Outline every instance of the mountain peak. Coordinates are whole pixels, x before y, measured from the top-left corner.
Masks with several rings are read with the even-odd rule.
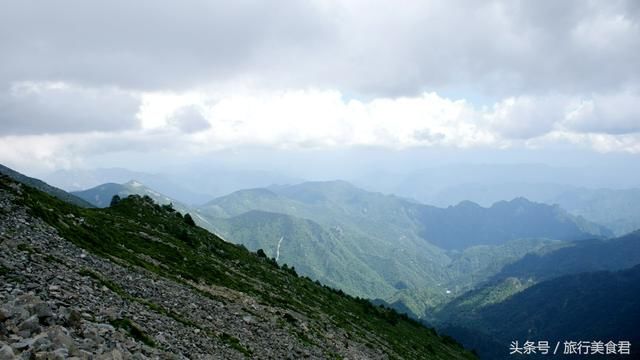
[[[134,179],[133,179],[129,181],[123,184],[123,185],[127,186],[136,187],[145,187],[145,185],[138,181]]]

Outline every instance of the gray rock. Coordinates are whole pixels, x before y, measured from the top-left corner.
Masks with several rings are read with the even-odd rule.
[[[36,340],[29,338],[31,339],[24,339],[12,344],[12,347],[17,350],[21,350],[26,349],[32,346],[32,345],[35,341]]]
[[[41,321],[52,317],[53,313],[49,304],[43,302],[35,305],[33,309],[35,313]]]
[[[69,353],[69,351],[65,348],[59,348],[52,352],[55,356],[55,359],[65,359],[68,357]]]
[[[24,321],[19,325],[19,329],[24,331],[28,331],[29,333],[33,333],[39,331],[40,329],[38,316],[37,315],[33,315]]]
[[[14,358],[14,353],[12,348],[8,345],[0,342],[0,360],[13,360]]]
[[[48,334],[49,338],[52,342],[54,347],[60,347],[64,346],[65,348],[70,349],[74,346],[74,342],[66,329],[57,325],[56,327],[49,329]]]
[[[0,322],[4,322],[6,320],[10,317],[9,312],[8,310],[4,308],[0,308]]]

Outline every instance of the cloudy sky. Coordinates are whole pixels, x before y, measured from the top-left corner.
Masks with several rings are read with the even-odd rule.
[[[579,154],[640,159],[640,1],[379,1],[295,0],[265,1],[166,1],[162,0],[90,2],[82,0],[34,1],[2,1],[0,16],[0,163],[35,172],[69,168],[148,164],[206,158],[245,148],[284,152],[334,151],[370,148],[403,151],[422,149],[452,153],[519,153],[535,159],[537,154]]]

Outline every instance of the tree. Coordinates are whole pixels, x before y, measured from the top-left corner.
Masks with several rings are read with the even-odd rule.
[[[266,254],[263,249],[258,249],[257,252],[257,256],[262,258],[266,258],[267,257]]]
[[[110,207],[112,207],[118,204],[121,200],[120,196],[116,194],[116,195],[113,196],[110,203]]]
[[[193,219],[189,213],[185,214],[184,219],[187,225],[194,227],[196,226],[196,225]]]
[[[170,212],[171,213],[175,212],[175,210],[172,203],[168,203],[170,204],[166,204],[162,205],[162,208],[166,211]],[[151,198],[146,195],[145,196],[146,199],[148,197],[153,203],[153,199],[152,201]]]

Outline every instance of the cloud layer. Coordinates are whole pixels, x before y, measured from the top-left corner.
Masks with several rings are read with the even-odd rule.
[[[297,90],[276,92],[257,92],[219,98],[205,94],[141,94],[139,107],[127,116],[116,107],[111,113],[116,118],[127,119],[135,114],[137,122],[125,122],[121,128],[99,129],[69,123],[70,129],[62,134],[42,131],[42,127],[30,128],[26,125],[0,138],[0,154],[11,161],[37,161],[56,167],[82,162],[83,158],[109,153],[144,153],[161,158],[163,153],[186,157],[239,147],[258,146],[290,150],[317,149],[338,149],[350,147],[375,147],[399,150],[418,147],[461,149],[543,149],[569,147],[579,149],[591,149],[601,152],[620,152],[640,154],[640,134],[637,120],[640,116],[640,95],[624,92],[616,95],[581,97],[570,96],[510,97],[489,106],[478,107],[464,100],[452,100],[433,93],[424,93],[418,96],[394,98],[376,98],[369,101],[349,100],[337,91]],[[95,105],[92,98],[87,104],[75,104],[70,113]],[[64,113],[49,115],[53,118],[65,118]],[[122,124],[105,120],[98,124]]]
[[[25,0],[3,7],[0,18],[0,162],[23,162],[65,167],[97,154],[138,152],[153,155],[169,149],[185,156],[241,146],[262,146],[291,149],[373,146],[394,149],[425,147],[514,149],[567,148],[640,154],[640,4],[634,0],[600,1],[384,1],[290,0],[267,2],[254,0],[226,1],[191,0],[188,4],[158,0],[130,1],[116,0],[102,4],[73,0],[60,3]]]
[[[606,92],[637,85],[639,79],[640,11],[637,1],[489,1],[480,3],[466,0],[452,1],[345,1],[330,0],[265,2],[256,0],[228,1],[192,0],[188,4],[161,0],[130,1],[116,0],[100,4],[77,0],[69,0],[64,4],[24,0],[4,7],[0,15],[0,51],[3,55],[0,76],[4,81],[62,81],[91,86],[115,86],[144,90],[175,90],[208,85],[212,83],[245,81],[278,88],[312,87],[338,89],[347,93],[382,96],[412,95],[441,88],[505,95],[527,92]]]

